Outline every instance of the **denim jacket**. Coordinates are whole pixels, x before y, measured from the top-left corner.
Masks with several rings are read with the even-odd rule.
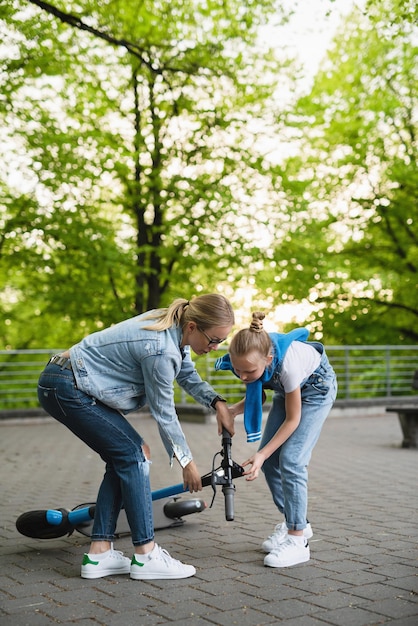
[[[77,344],[70,348],[71,361],[77,386],[82,391],[124,414],[134,411],[148,404],[152,415],[157,421],[160,435],[171,461],[175,455],[183,468],[192,460],[192,455],[183,432],[175,409],[173,385],[175,381],[200,404],[209,407],[217,394],[210,384],[204,381],[197,372],[190,355],[190,347],[181,348],[182,329],[175,325],[164,331],[146,330],[142,327],[152,324],[152,319],[144,319],[144,314],[121,322],[101,331],[89,335]]]

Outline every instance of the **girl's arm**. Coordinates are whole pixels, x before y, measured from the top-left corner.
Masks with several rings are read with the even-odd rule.
[[[301,416],[302,403],[300,386],[293,391],[285,395],[285,408],[286,416],[284,421],[270,441],[260,450],[255,453],[251,458],[242,463],[242,466],[251,465],[251,469],[244,473],[248,480],[253,480],[258,477],[261,468],[264,462],[274,452],[291,436],[298,426],[300,422]]]
[[[244,398],[229,407],[229,409],[234,418],[239,415],[240,415],[244,414],[245,404],[245,396]],[[266,400],[266,394],[263,388],[262,393],[262,402],[263,406]]]
[[[231,413],[234,418],[239,415],[242,415],[244,412],[245,398],[242,399],[234,404],[229,406],[229,409]]]
[[[285,420],[273,437],[260,452],[262,452],[266,459],[274,452],[291,436],[300,423],[302,403],[300,386],[293,391],[285,394],[285,411],[286,415]]]

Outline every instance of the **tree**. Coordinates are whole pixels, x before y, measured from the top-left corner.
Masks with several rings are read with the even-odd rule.
[[[396,11],[398,1],[386,0],[372,5],[369,14],[363,15],[356,11],[344,23],[309,93],[303,96],[285,119],[298,147],[297,155],[276,169],[277,184],[285,191],[290,221],[279,246],[271,257],[277,282],[270,282],[272,299],[279,302],[279,291],[292,294],[294,301],[304,301],[311,312],[306,321],[320,334],[326,329],[326,336],[336,343],[417,343],[418,297],[418,244],[417,97],[416,69],[417,65],[416,22]],[[271,274],[267,273],[258,282],[271,280]],[[403,10],[408,3],[401,2]]]
[[[1,76],[2,137],[4,148],[1,181],[4,193],[1,248],[2,294],[6,321],[4,344],[22,348],[38,341],[46,321],[65,312],[59,333],[54,329],[42,340],[46,343],[78,338],[81,324],[86,332],[148,308],[161,306],[174,295],[186,295],[237,279],[257,251],[251,240],[262,219],[254,213],[254,195],[266,186],[263,159],[255,144],[263,132],[250,130],[247,119],[264,120],[279,65],[272,52],[257,45],[257,29],[280,4],[271,0],[196,3],[192,0],[147,1],[135,6],[126,0],[85,1],[82,15],[76,2],[14,1],[2,11],[2,32],[8,53]]]

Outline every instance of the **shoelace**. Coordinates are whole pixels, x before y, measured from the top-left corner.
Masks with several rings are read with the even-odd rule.
[[[287,527],[286,527],[284,522],[276,525],[273,532],[271,536],[282,533],[286,530],[287,532]]]
[[[289,537],[283,542],[282,542],[275,547],[272,551],[272,553],[278,554],[280,552],[286,549],[287,547],[292,546],[297,546],[298,544]]]
[[[272,534],[270,535],[269,535],[268,539],[273,540],[277,537],[276,536],[284,534],[285,530],[285,526],[283,524],[285,523],[280,523],[276,525]],[[286,530],[287,532],[287,527]]]
[[[110,557],[116,558],[118,559],[125,558],[122,551],[116,550],[115,551],[113,546],[114,546],[113,542],[111,542],[110,553]]]
[[[112,547],[110,555],[111,558],[115,558],[121,560],[125,558],[122,551],[115,550],[114,551]]]
[[[175,559],[169,554],[167,550],[162,548],[158,546],[158,558],[165,562],[165,563],[169,565],[178,567],[182,565],[180,561]]]

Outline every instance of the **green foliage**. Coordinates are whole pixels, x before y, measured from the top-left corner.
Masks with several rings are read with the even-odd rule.
[[[406,0],[367,0],[363,14],[355,9],[339,32],[308,94],[279,108],[274,104],[281,78],[294,89],[294,66],[257,39],[260,26],[271,20],[284,21],[296,3],[267,0],[150,1],[92,0],[81,3],[13,0],[0,8],[1,55],[0,86],[0,313],[3,346],[15,348],[67,346],[80,336],[146,309],[164,305],[176,296],[219,290],[238,302],[237,289],[252,290],[254,306],[275,310],[281,304],[303,305],[312,335],[335,344],[417,343],[417,161],[416,4]],[[267,154],[271,146],[291,146],[292,157],[276,162]]]
[[[270,50],[256,46],[257,28],[280,3],[267,0],[260,2],[128,2],[124,0],[79,3],[16,2],[2,16],[1,28],[8,51],[0,76],[3,152],[1,182],[4,192],[0,265],[0,286],[5,315],[4,344],[22,348],[35,343],[50,346],[92,330],[146,309],[163,305],[174,295],[190,295],[202,289],[214,288],[235,270],[243,275],[242,259],[255,254],[249,243],[254,218],[251,199],[263,179],[262,160],[253,146],[257,137],[247,129],[247,118],[254,110],[261,119],[269,96],[275,90],[270,71],[279,66]],[[41,331],[51,319],[47,334]]]
[[[271,257],[275,280],[271,282],[271,298],[277,303],[281,293],[291,293],[294,300],[304,302],[313,309],[306,321],[319,336],[325,331],[327,339],[339,344],[416,343],[418,339],[417,324],[418,314],[417,277],[418,267],[417,246],[418,242],[417,95],[416,69],[417,65],[416,24],[399,16],[394,20],[397,3],[386,1],[374,6],[372,16],[362,15],[355,11],[341,28],[309,94],[301,98],[286,120],[298,145],[298,155],[276,169],[277,184],[285,190],[289,216],[280,245]],[[269,276],[261,272],[260,281],[267,283]]]

